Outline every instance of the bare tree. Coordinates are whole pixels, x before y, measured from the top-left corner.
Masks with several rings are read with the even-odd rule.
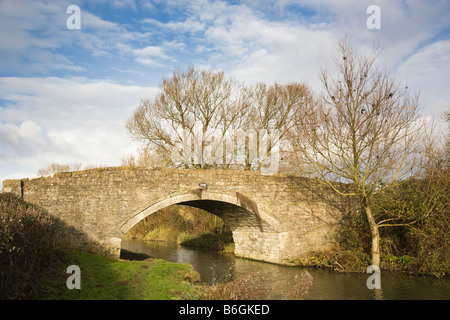
[[[151,168],[158,167],[164,167],[169,165],[164,163],[164,159],[160,157],[145,146],[144,147],[139,148],[136,153],[132,153],[122,158],[122,166],[128,166],[147,167]]]
[[[376,67],[378,50],[374,49],[371,54],[362,55],[356,49],[352,48],[346,39],[339,42],[335,63],[337,67],[337,75],[333,77],[327,69],[321,72],[321,80],[324,91],[316,111],[297,118],[297,137],[292,148],[301,154],[301,168],[304,173],[328,185],[341,195],[355,197],[368,220],[372,238],[372,264],[380,266],[380,236],[379,229],[383,224],[373,212],[374,196],[380,188],[400,183],[412,175],[414,171],[420,130],[422,126],[419,120],[419,94],[413,95],[409,93],[407,87],[393,80],[385,70]],[[348,188],[340,188],[334,182],[346,183]]]
[[[296,121],[297,117],[302,116],[312,108],[314,100],[311,91],[305,84],[299,83],[289,83],[284,85],[278,84],[268,85],[264,83],[258,83],[252,90],[253,94],[253,98],[249,114],[251,115],[250,126],[254,131],[262,135],[267,134],[271,143],[267,143],[267,153],[276,152],[280,152],[281,156],[286,157],[289,146],[285,141],[291,136],[291,132],[296,126]],[[258,141],[262,141],[265,137],[258,137]],[[280,150],[274,151],[275,144]],[[258,165],[263,165],[263,162]]]
[[[214,150],[222,147],[219,142],[223,139],[225,133],[243,127],[247,119],[246,115],[248,108],[249,95],[245,87],[226,77],[223,72],[215,72],[211,70],[199,70],[190,66],[187,72],[175,71],[170,79],[164,79],[160,87],[160,92],[154,100],[143,100],[131,119],[127,122],[127,127],[133,138],[145,144],[150,149],[165,159],[167,164],[173,156],[180,156],[184,159],[181,164],[185,167],[208,168],[211,164],[210,157],[217,157]],[[212,153],[207,157],[203,157],[206,147]],[[183,151],[183,155],[175,154],[179,151]],[[215,136],[216,141],[212,141]]]
[[[444,111],[443,117],[444,121],[448,123],[447,129],[446,148],[446,161],[448,166],[450,163],[450,111],[446,111],[445,113]]]
[[[60,172],[64,172],[77,171],[81,169],[82,165],[81,163],[67,164],[60,164],[54,163],[45,168],[44,168],[38,170],[38,175],[41,176],[49,175]]]
[[[127,124],[128,130],[135,139],[146,145],[146,149],[156,154],[167,164],[171,158],[179,166],[187,168],[234,168],[263,170],[267,165],[267,157],[278,162],[278,157],[271,157],[275,154],[279,157],[278,148],[287,132],[293,128],[295,116],[310,102],[310,92],[306,85],[296,83],[283,85],[276,84],[269,86],[261,83],[251,87],[225,77],[224,73],[206,69],[202,71],[191,66],[186,72],[175,71],[170,79],[163,79],[158,96],[152,100],[143,100]]]

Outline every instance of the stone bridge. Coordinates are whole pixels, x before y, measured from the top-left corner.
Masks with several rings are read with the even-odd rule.
[[[121,239],[136,223],[162,208],[175,204],[182,204],[204,209],[222,218],[232,230],[236,256],[286,265],[308,252],[329,250],[336,241],[339,226],[346,213],[343,203],[337,196],[323,185],[307,179],[285,174],[265,175],[252,171],[165,169],[153,169],[133,167],[113,167],[55,174],[51,176],[31,179],[7,180],[3,181],[3,192],[11,192],[21,196],[24,200],[44,208],[56,219],[58,234],[58,243],[63,247],[118,257],[120,253]]]

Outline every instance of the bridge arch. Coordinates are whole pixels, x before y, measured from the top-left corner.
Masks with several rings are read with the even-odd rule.
[[[190,192],[172,195],[158,200],[154,202],[149,206],[140,210],[120,225],[119,229],[122,237],[140,221],[161,209],[173,205],[178,204],[185,205],[202,209],[220,217],[231,229],[235,246],[235,255],[247,258],[276,262],[280,260],[282,253],[282,242],[288,233],[281,233],[277,231],[280,223],[277,219],[264,212],[259,209],[256,202],[238,193],[233,195],[220,193],[209,192],[205,190],[199,189]],[[111,242],[114,243],[113,238]]]

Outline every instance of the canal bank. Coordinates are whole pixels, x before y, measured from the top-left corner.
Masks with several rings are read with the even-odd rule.
[[[283,266],[234,257],[232,254],[226,254],[202,248],[186,247],[168,243],[136,240],[122,240],[122,247],[128,250],[145,254],[172,262],[192,264],[194,270],[199,273],[202,281],[209,285],[227,282],[252,276],[253,285],[263,292],[262,298],[278,300],[287,299],[322,300],[370,300],[374,299],[393,300],[448,300],[450,296],[450,278],[437,278],[382,271],[381,276],[381,290],[371,290],[367,288],[367,280],[370,275],[362,273],[340,273],[325,269]]]
[[[124,259],[115,259],[90,253],[67,250],[63,252],[59,262],[54,265],[52,272],[40,281],[36,296],[32,299],[41,300],[183,300],[198,299],[200,279],[198,273],[194,271],[191,265],[174,263],[159,259],[150,258],[146,255],[124,254]]]

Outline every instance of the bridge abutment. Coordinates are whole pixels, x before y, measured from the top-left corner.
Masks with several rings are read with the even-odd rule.
[[[239,257],[275,263],[285,263],[283,239],[288,233],[263,232],[247,231],[237,231],[233,233],[233,239],[235,243],[235,255]]]

